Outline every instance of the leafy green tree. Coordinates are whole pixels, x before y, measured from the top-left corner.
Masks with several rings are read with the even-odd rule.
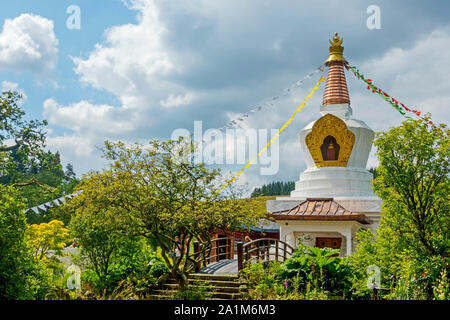
[[[7,91],[0,94],[0,152],[6,153],[13,152],[17,158],[22,158],[28,160],[23,162],[25,166],[31,166],[36,160],[36,156],[40,153],[41,149],[44,145],[45,139],[45,135],[44,128],[47,123],[46,121],[38,121],[34,120],[28,121],[24,120],[24,112],[19,105],[22,97],[18,92]],[[13,143],[7,145],[7,141],[13,141]]]
[[[30,254],[29,249],[25,241],[26,219],[23,210],[25,206],[18,193],[14,188],[0,185],[0,299],[16,300],[19,299],[42,299],[51,287],[50,278],[44,266]]]
[[[443,125],[439,128],[429,124],[427,120],[418,120],[405,123],[384,133],[378,133],[375,142],[380,163],[378,170],[378,176],[374,181],[373,186],[376,193],[383,201],[383,209],[384,215],[393,231],[401,238],[405,246],[415,249],[418,254],[428,256],[449,254],[448,250],[450,207],[450,176],[450,145],[449,130]]]
[[[289,195],[291,191],[295,190],[295,183],[294,181],[291,181],[287,182],[272,182],[268,184],[266,184],[261,187],[256,187],[253,191],[251,195],[251,197],[267,196],[280,195]]]
[[[17,187],[28,208],[44,203],[62,195],[71,193],[74,187],[79,182],[74,173],[73,168],[69,163],[65,173],[62,167],[59,152],[53,153],[49,151],[44,151],[46,138],[45,131],[46,121],[33,120],[29,121],[25,120],[25,112],[20,108],[21,95],[16,92],[7,91],[0,94],[0,184]],[[29,222],[35,223],[46,222],[39,216],[35,216],[31,210],[28,217]]]
[[[83,190],[82,194],[72,200],[69,206],[73,208],[76,215],[91,214],[109,209],[126,221],[126,226],[133,226],[134,230],[128,230],[125,232],[135,232],[155,241],[161,250],[161,256],[182,290],[187,288],[187,276],[211,249],[211,235],[219,229],[232,231],[246,225],[254,225],[261,217],[260,211],[252,211],[253,201],[236,200],[240,193],[235,191],[216,194],[215,190],[224,182],[217,169],[210,170],[203,165],[192,162],[195,150],[191,145],[181,140],[164,142],[153,140],[147,147],[137,144],[128,147],[123,143],[106,143],[105,157],[111,162],[111,168],[100,174],[91,174],[82,181],[79,188]],[[193,241],[199,241],[203,250],[198,254],[193,254]],[[177,235],[180,240],[179,244],[174,240]],[[175,250],[181,254],[175,256]]]
[[[127,231],[128,226],[132,226],[131,221],[125,219],[126,215],[119,209],[109,207],[101,208],[97,207],[91,202],[85,200],[82,196],[78,196],[77,200],[83,202],[78,202],[82,206],[82,214],[77,214],[73,216],[70,225],[73,234],[81,246],[81,255],[87,259],[88,266],[93,268],[99,279],[100,283],[105,284],[111,272],[111,267],[114,255],[117,251],[120,243],[126,236],[131,237],[131,232]],[[99,176],[93,176],[91,183],[103,181]]]
[[[407,122],[384,133],[377,133],[375,143],[380,164],[377,170],[378,176],[373,182],[374,191],[383,201],[382,209],[383,213],[379,229],[376,234],[369,231],[361,231],[357,237],[357,251],[349,258],[356,271],[355,285],[361,296],[368,297],[368,292],[365,288],[367,277],[366,268],[371,265],[377,265],[381,270],[382,287],[391,289],[390,297],[394,299],[432,299],[434,288],[444,268],[448,271],[450,210],[449,191],[449,172],[450,146],[449,131],[445,125],[432,126],[427,119]]]
[[[33,256],[41,260],[46,259],[50,250],[53,250],[55,255],[62,255],[62,249],[64,249],[68,240],[69,229],[64,228],[64,222],[57,220],[53,220],[48,223],[45,223],[28,225],[26,233],[25,233],[28,246],[31,248]]]

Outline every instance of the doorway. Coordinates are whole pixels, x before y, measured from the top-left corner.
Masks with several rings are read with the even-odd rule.
[[[321,248],[326,248],[339,249],[341,248],[342,238],[338,238],[322,237],[317,237],[316,240],[316,245],[314,246]]]

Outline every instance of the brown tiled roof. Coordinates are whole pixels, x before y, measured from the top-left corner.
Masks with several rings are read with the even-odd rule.
[[[327,80],[324,94],[323,99],[323,105],[340,104],[349,104],[350,100],[348,92],[344,70],[344,61],[333,61],[328,63],[329,68]]]
[[[369,224],[364,214],[352,212],[346,209],[338,203],[332,200],[334,198],[309,198],[291,209],[275,212],[269,215],[276,220],[304,220],[347,221],[352,220],[357,221],[363,224]]]

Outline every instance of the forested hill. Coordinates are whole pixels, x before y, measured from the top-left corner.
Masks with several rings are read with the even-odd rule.
[[[280,181],[276,182],[272,182],[268,184],[266,184],[261,187],[256,187],[253,191],[250,197],[268,196],[285,195],[289,195],[291,191],[293,191],[295,187],[295,182],[293,181],[285,182]]]

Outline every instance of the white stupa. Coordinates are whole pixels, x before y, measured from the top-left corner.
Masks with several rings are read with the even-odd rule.
[[[299,135],[301,148],[305,155],[307,168],[301,175],[290,197],[279,197],[275,200],[267,201],[267,210],[280,226],[280,239],[294,245],[300,242],[313,246],[339,248],[342,254],[351,254],[355,232],[361,228],[378,229],[381,201],[373,192],[371,188],[372,175],[366,168],[375,133],[362,121],[353,118],[344,70],[346,61],[343,55],[342,39],[336,33],[331,44],[329,57],[326,62],[329,69],[322,105],[320,109],[321,117],[310,123],[300,131]]]

